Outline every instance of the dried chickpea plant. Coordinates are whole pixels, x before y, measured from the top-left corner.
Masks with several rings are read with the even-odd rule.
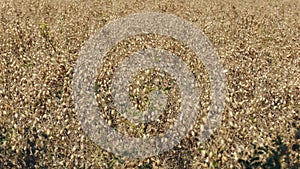
[[[184,1],[180,0],[141,1],[109,0],[65,0],[61,1],[53,0],[40,1],[36,0],[1,0],[0,5],[0,168],[161,168],[268,168],[276,166],[280,168],[299,167],[300,157],[300,31],[300,0],[251,1],[241,0]],[[171,126],[181,101],[178,96],[179,90],[174,80],[169,75],[158,70],[152,69],[142,72],[135,77],[135,81],[129,86],[130,99],[139,110],[144,110],[149,104],[149,93],[160,88],[168,98],[162,114],[157,121],[145,124],[135,124],[127,120],[112,109],[110,87],[113,70],[122,58],[134,51],[151,47],[162,47],[180,56],[191,67],[201,91],[200,95],[202,111],[199,115],[194,127],[183,140],[169,151],[143,159],[127,159],[103,149],[91,140],[83,129],[76,115],[72,91],[72,79],[79,52],[89,38],[99,29],[113,20],[135,13],[149,12],[149,11],[176,15],[192,23],[207,36],[214,46],[226,73],[226,104],[220,124],[206,142],[201,142],[197,139],[210,104],[209,79],[207,72],[201,61],[191,59],[193,55],[183,44],[171,38],[149,34],[132,37],[121,42],[107,54],[106,64],[99,67],[95,87],[96,98],[103,117],[110,126],[119,132],[132,137],[142,137],[147,134],[158,135]]]

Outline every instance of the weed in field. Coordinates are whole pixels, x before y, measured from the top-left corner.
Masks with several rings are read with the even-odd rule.
[[[241,164],[247,169],[261,168],[266,169],[279,169],[283,168],[283,159],[286,164],[286,167],[292,169],[296,169],[300,167],[300,163],[299,162],[295,164],[290,164],[290,153],[288,149],[288,146],[284,143],[283,143],[282,139],[279,135],[277,138],[273,140],[274,146],[274,148],[267,146],[263,146],[257,147],[257,145],[253,144],[254,150],[255,148],[254,153],[250,158],[246,160],[240,159],[237,161]],[[268,155],[268,156],[266,160],[262,160],[261,155],[266,155],[264,154]]]

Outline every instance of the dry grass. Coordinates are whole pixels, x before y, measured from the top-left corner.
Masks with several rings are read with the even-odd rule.
[[[280,135],[290,150],[291,164],[299,163],[300,159],[299,149],[294,149],[299,142],[293,135],[300,127],[300,4],[299,0],[253,1],[228,0],[224,1],[196,1],[187,2],[180,0],[174,2],[169,0],[151,1],[120,1],[90,0],[86,2],[82,0],[71,1],[67,0],[62,2],[55,0],[41,1],[1,0],[0,5],[0,147],[0,168],[69,168],[242,168],[237,159],[247,159],[254,150],[251,144],[272,146],[271,140]],[[79,50],[86,40],[97,30],[108,22],[128,14],[143,11],[154,11],[174,14],[192,22],[207,35],[214,45],[227,72],[227,103],[221,125],[207,142],[198,144],[193,132],[177,146],[169,152],[143,160],[126,160],[104,151],[86,137],[75,115],[74,106],[71,96],[72,91],[71,87],[72,75]],[[287,162],[282,161],[283,168],[287,168]]]

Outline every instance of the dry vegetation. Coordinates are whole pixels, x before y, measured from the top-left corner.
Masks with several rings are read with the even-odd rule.
[[[0,168],[163,168],[243,168],[238,159],[247,160],[252,157],[256,147],[277,146],[271,141],[280,136],[289,151],[280,160],[283,168],[299,167],[300,157],[299,141],[300,115],[300,0],[250,1],[231,0],[221,1],[189,1],[178,0],[174,2],[169,0],[151,1],[136,1],[76,0],[72,1],[66,0],[61,1],[55,0],[38,1],[28,0],[1,0],[0,5],[0,142]],[[72,75],[78,54],[85,41],[97,30],[108,22],[126,15],[144,11],[153,11],[174,14],[192,22],[207,35],[214,45],[227,72],[227,94],[226,107],[221,124],[207,142],[199,144],[195,138],[196,129],[185,139],[170,151],[160,155],[145,159],[137,159],[127,160],[103,150],[86,137],[77,119],[71,95],[72,91]],[[265,160],[273,154],[264,152],[261,159]]]

